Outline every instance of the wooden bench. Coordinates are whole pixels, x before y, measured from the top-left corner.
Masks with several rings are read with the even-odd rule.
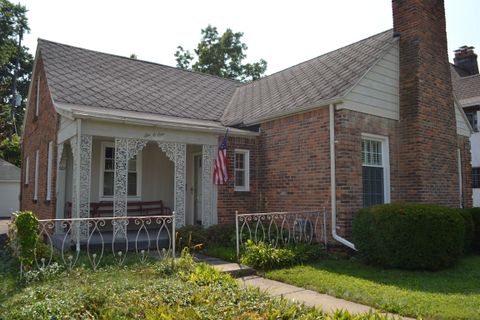
[[[157,201],[135,201],[127,202],[127,216],[143,216],[166,215],[172,215],[172,211],[170,208],[163,205],[163,200]],[[90,202],[90,217],[94,218],[109,217],[113,217],[113,202]],[[70,219],[72,216],[72,203],[68,201],[65,205],[65,218]]]

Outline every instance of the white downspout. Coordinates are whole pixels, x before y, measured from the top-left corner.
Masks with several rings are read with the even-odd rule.
[[[335,124],[334,117],[334,104],[329,104],[329,121],[330,143],[330,151],[331,181],[331,217],[332,235],[335,240],[352,249],[356,251],[355,245],[351,242],[344,238],[338,235],[336,229],[336,178],[335,155],[335,135],[334,128]]]

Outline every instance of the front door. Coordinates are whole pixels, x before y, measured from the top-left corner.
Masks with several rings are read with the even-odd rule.
[[[194,155],[194,178],[193,187],[194,195],[193,193],[194,203],[194,223],[202,225],[202,155]]]

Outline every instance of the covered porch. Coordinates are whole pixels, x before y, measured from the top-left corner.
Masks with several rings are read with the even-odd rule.
[[[174,214],[177,227],[194,224],[207,226],[217,223],[216,187],[213,183],[213,167],[216,156],[219,133],[192,127],[168,128],[93,119],[75,119],[62,116],[58,137],[57,154],[56,219],[73,218],[152,216],[165,216]]]

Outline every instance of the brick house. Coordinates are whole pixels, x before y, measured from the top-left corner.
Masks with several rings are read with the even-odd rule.
[[[42,218],[63,217],[69,205],[73,216],[88,217],[91,203],[113,201],[116,215],[128,214],[128,201],[160,201],[175,210],[178,224],[200,224],[233,223],[235,209],[241,213],[325,209],[330,213],[327,223],[331,234],[330,241],[351,247],[350,230],[355,211],[365,206],[394,201],[407,201],[436,203],[454,207],[471,206],[470,126],[460,103],[454,99],[447,53],[444,7],[441,0],[392,0],[394,28],[250,83],[243,83],[42,40],[38,44],[23,137],[23,159],[28,171],[23,170],[21,200],[22,209],[32,210]],[[218,146],[227,127],[230,181],[225,185],[213,185],[212,170]]]
[[[479,124],[478,119],[480,119],[480,76],[478,66],[477,56],[474,51],[473,47],[463,46],[455,51],[454,63],[451,67],[452,81],[454,92],[459,104],[463,107],[473,131],[470,140],[471,144],[472,170],[473,206],[480,207],[480,141]]]

